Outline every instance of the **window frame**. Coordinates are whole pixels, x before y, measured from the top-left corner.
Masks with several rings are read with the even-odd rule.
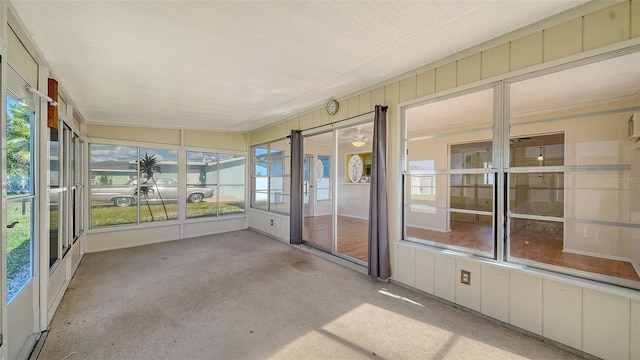
[[[493,161],[496,174],[494,181],[498,188],[495,192],[494,224],[506,224],[495,227],[496,244],[494,258],[484,260],[510,267],[524,267],[530,271],[570,277],[579,281],[592,281],[604,285],[614,285],[636,289],[640,289],[640,281],[629,280],[611,275],[602,275],[594,272],[580,270],[558,265],[548,265],[541,262],[524,260],[509,256],[510,241],[509,236],[509,186],[510,182],[509,177],[514,173],[519,173],[523,171],[511,169],[509,165],[509,148],[511,120],[510,115],[510,85],[519,81],[537,78],[548,74],[560,72],[626,55],[640,53],[640,45],[636,44],[597,54],[589,54],[573,57],[561,64],[555,63],[539,66],[532,71],[527,69],[516,72],[508,73],[502,78],[459,87],[426,97],[418,101],[399,105],[401,151],[400,156],[400,195],[398,199],[399,207],[403,209],[407,206],[407,190],[406,175],[411,173],[407,168],[407,126],[406,111],[411,108],[472,92],[483,87],[496,86],[496,95],[494,99],[495,110],[493,122],[494,157]],[[478,255],[468,251],[441,246],[410,238],[405,235],[405,215],[403,211],[396,217],[402,233],[401,242],[415,243],[444,251],[452,251],[461,255],[474,257]],[[636,105],[633,111],[640,112],[640,105]],[[563,169],[548,169],[554,173]],[[601,170],[606,171],[608,167],[604,165]]]
[[[253,209],[271,212],[286,215],[291,214],[289,209],[291,192],[291,174],[285,170],[290,167],[291,158],[290,147],[284,151],[282,156],[272,156],[272,145],[277,143],[288,142],[288,138],[286,137],[262,143],[250,145],[251,167],[251,184],[250,207]],[[282,179],[282,186],[283,192],[279,195],[283,198],[282,203],[285,204],[288,210],[284,211],[272,208],[272,184],[274,179]],[[266,208],[256,207],[256,197],[257,193],[264,193],[264,190],[255,190],[259,179],[265,179],[267,188],[266,191],[267,199]],[[272,174],[272,165],[275,160],[282,161],[282,172],[277,174]],[[266,162],[266,175],[256,174],[256,167],[259,162]],[[260,157],[256,156],[256,149],[261,148],[266,149],[266,154]],[[289,193],[286,192],[288,182]]]
[[[124,140],[101,138],[96,137],[86,142],[87,150],[85,161],[87,165],[87,169],[89,184],[85,186],[87,193],[87,202],[89,205],[87,210],[88,222],[88,229],[84,229],[88,234],[112,231],[125,228],[145,228],[169,225],[195,223],[233,219],[246,217],[247,197],[246,199],[247,184],[246,180],[247,153],[242,151],[167,144],[136,142]],[[133,147],[137,149],[135,153],[139,153],[141,148],[148,148],[175,151],[177,151],[177,169],[176,180],[178,184],[178,215],[176,219],[157,221],[140,222],[139,215],[136,222],[129,223],[94,226],[91,225],[92,210],[91,203],[92,199],[91,190],[93,183],[98,176],[91,167],[92,158],[91,151],[91,146],[97,145]],[[245,174],[241,180],[245,184],[236,186],[244,186],[244,191],[245,196],[244,203],[245,210],[242,214],[237,213],[221,216],[211,216],[186,218],[186,200],[187,168],[186,155],[187,151],[196,152],[204,152],[217,153],[225,155],[243,156],[245,159],[244,170]],[[135,168],[134,172],[139,173],[139,169]]]

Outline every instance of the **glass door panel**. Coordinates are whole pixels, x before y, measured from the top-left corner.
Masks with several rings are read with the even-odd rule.
[[[20,96],[7,96],[6,109],[7,120],[6,125],[6,156],[3,162],[6,167],[6,223],[2,224],[6,227],[7,263],[6,274],[7,328],[11,330],[7,335],[7,351],[9,360],[25,354],[25,358],[35,342],[39,329],[37,325],[39,289],[36,272],[37,226],[35,191],[35,142],[35,113],[29,103],[30,94],[22,90],[22,84],[15,73],[10,71],[9,82]]]
[[[303,240],[312,245],[331,252],[334,248],[333,229],[334,206],[331,193],[332,171],[330,164],[331,155],[334,148],[333,131],[321,134],[305,137],[304,141],[303,184]]]
[[[373,123],[368,123],[337,130],[337,180],[336,197],[337,201],[336,226],[336,233],[337,237],[335,250],[341,254],[361,261],[366,263],[368,256],[368,232],[370,188],[372,157]]]
[[[14,98],[7,96],[7,151],[6,156],[7,178],[7,301],[11,302],[18,293],[27,285],[34,275],[34,210],[33,212],[35,194],[33,178],[34,179],[32,158],[33,150],[33,113],[31,109],[20,104]]]

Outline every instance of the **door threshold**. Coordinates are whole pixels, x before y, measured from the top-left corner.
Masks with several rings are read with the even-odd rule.
[[[360,264],[342,257],[337,254],[332,253],[322,250],[321,248],[312,246],[306,243],[303,243],[295,246],[304,251],[320,257],[330,261],[366,275],[368,274],[367,266]]]

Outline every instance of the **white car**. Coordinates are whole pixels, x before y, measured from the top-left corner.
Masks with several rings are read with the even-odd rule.
[[[124,207],[129,206],[137,202],[137,194],[139,190],[137,184],[137,179],[131,179],[124,185],[92,185],[91,190],[91,199],[101,201],[111,201],[115,206]],[[148,182],[147,184],[142,184],[140,187],[149,186],[148,201],[151,203],[171,203],[177,201],[178,187],[177,181],[169,178],[158,178]],[[193,203],[198,203],[206,198],[210,198],[213,194],[213,189],[204,186],[192,185],[187,185],[187,201]],[[147,198],[142,201],[146,202]]]

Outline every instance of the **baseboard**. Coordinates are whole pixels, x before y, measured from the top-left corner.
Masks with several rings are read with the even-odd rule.
[[[261,230],[260,229],[249,226],[248,229],[254,231],[258,233],[272,238],[288,244],[290,243],[289,240],[282,238],[279,237]]]

